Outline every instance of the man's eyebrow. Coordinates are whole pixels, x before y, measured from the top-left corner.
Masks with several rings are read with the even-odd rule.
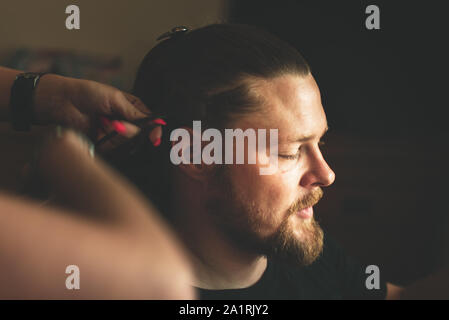
[[[315,135],[303,135],[298,138],[291,141],[292,142],[304,142],[312,139],[315,138]],[[329,127],[327,125],[320,136],[319,136],[320,138],[324,136],[324,135],[329,129]]]

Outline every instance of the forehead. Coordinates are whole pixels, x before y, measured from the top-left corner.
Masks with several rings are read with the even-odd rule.
[[[259,128],[268,128],[279,129],[279,140],[290,140],[300,136],[308,136],[321,135],[327,126],[326,117],[322,106],[320,92],[313,76],[310,74],[306,76],[292,75],[284,75],[271,79],[255,79],[252,83],[252,93],[256,95],[263,104],[262,110],[250,116],[246,117],[245,122],[249,125],[248,121]]]

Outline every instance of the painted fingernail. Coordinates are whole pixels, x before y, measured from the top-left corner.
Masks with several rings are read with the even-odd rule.
[[[157,138],[153,143],[154,146],[157,147],[161,144],[161,138]]]
[[[127,131],[127,130],[124,124],[119,121],[115,121],[117,120],[113,121],[112,120],[112,125],[116,132],[120,134],[125,135]]]
[[[159,118],[155,119],[152,121],[152,122],[156,124],[163,125],[165,126],[167,124],[163,119]]]

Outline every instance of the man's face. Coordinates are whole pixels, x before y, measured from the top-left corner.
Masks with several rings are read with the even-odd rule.
[[[323,158],[319,148],[320,139],[327,129],[327,123],[317,84],[312,76],[285,75],[273,79],[265,80],[256,80],[253,93],[259,95],[264,102],[261,112],[257,112],[243,116],[233,123],[233,128],[256,129],[278,129],[278,171],[271,175],[261,175],[259,169],[265,165],[258,162],[254,164],[224,165],[218,168],[210,181],[210,191],[207,197],[208,210],[220,231],[238,246],[251,252],[263,254],[277,254],[304,264],[309,264],[314,261],[322,249],[323,232],[313,217],[313,206],[322,196],[321,187],[330,186],[336,177]]]

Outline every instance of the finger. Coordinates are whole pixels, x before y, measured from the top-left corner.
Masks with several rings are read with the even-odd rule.
[[[136,108],[144,114],[148,116],[149,115],[152,113],[150,109],[137,97],[129,93],[125,92],[123,92],[124,95],[129,102]]]
[[[112,125],[115,131],[116,130],[119,134],[119,135],[128,139],[133,137],[140,132],[141,129],[137,126],[128,122],[124,121],[112,121]]]
[[[103,135],[103,136],[108,134],[114,131],[118,133],[118,134],[127,138],[131,138],[135,136],[139,131],[140,133],[140,128],[137,126],[126,121],[110,120],[104,117],[101,117],[100,120],[102,124],[101,131]]]
[[[157,147],[158,146],[160,145],[161,141],[162,134],[162,130],[161,126],[157,126],[150,132],[149,137],[149,138],[153,145]]]
[[[119,116],[124,119],[130,121],[141,119],[149,116],[151,113],[150,111],[140,99],[128,93],[120,92],[116,97],[116,98],[112,103],[112,110],[115,114],[115,115]]]
[[[110,123],[101,129],[98,134],[96,141],[99,141],[109,134],[113,132],[117,132],[117,135],[109,139],[99,146],[98,147],[98,151],[103,152],[111,150],[121,145],[136,135],[140,132],[140,128],[130,123],[123,121],[110,121]]]

